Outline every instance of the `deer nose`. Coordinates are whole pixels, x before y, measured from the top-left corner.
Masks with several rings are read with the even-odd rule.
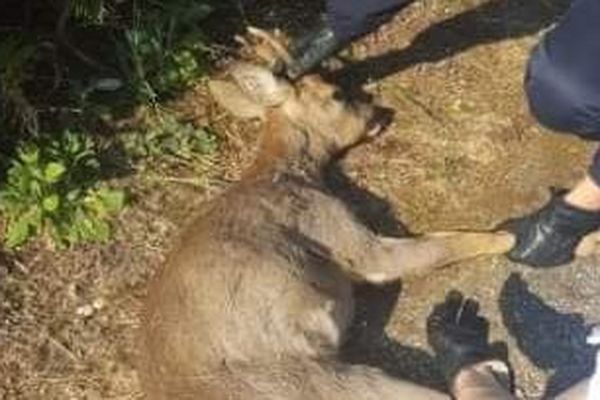
[[[365,121],[365,129],[367,137],[372,137],[377,136],[385,130],[391,123],[393,119],[393,112],[389,109],[388,109],[370,104],[363,104],[358,106],[357,112],[362,120]]]

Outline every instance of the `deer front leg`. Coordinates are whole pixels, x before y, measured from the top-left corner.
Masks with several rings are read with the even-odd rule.
[[[515,240],[512,234],[503,232],[491,233],[456,232],[440,232],[416,238],[378,238],[364,257],[359,262],[355,264],[352,272],[360,278],[372,283],[382,283],[396,280],[406,275],[423,274],[436,268],[460,261],[484,255],[493,255],[502,254],[508,251],[513,247]]]

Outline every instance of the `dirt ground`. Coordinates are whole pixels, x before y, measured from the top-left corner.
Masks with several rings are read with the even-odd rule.
[[[529,50],[564,9],[565,1],[531,1],[427,0],[414,3],[378,32],[354,45],[350,55],[352,61],[336,75],[345,82],[363,86],[379,102],[395,111],[394,123],[382,138],[353,152],[343,165],[351,178],[389,203],[397,220],[414,233],[453,229],[489,229],[510,216],[517,216],[541,205],[548,198],[548,186],[568,186],[582,175],[592,147],[576,139],[547,132],[529,116],[522,86],[524,70]],[[212,120],[224,140],[223,148],[207,189],[201,190],[167,182],[136,184],[135,204],[120,217],[116,242],[106,246],[90,246],[59,253],[35,246],[14,257],[0,258],[0,399],[141,399],[134,366],[137,316],[147,280],[160,264],[170,242],[198,204],[227,187],[251,159],[257,130],[227,118],[207,102],[202,84],[184,100],[195,118]],[[507,341],[520,395],[529,400],[551,395],[590,372],[594,353],[585,343],[586,325],[600,321],[600,275],[594,258],[576,261],[571,267],[540,272],[517,266],[498,256],[453,266],[426,277],[383,288],[360,287],[359,318],[348,353],[348,359],[379,365],[391,372],[431,386],[441,385],[425,343],[423,323],[433,303],[441,300],[449,289],[457,289],[481,301],[483,313],[491,318],[493,339]],[[268,11],[276,2],[265,2],[258,13],[266,21],[280,11]],[[293,14],[298,5],[283,5],[280,15]]]

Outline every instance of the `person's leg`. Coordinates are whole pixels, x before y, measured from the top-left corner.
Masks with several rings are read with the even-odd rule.
[[[533,52],[529,62],[525,85],[531,111],[542,124],[554,130],[574,134],[589,140],[600,141],[600,63],[600,0],[574,0],[569,10],[554,30],[549,32]],[[517,245],[507,254],[512,260],[534,266],[550,266],[564,264],[573,258],[575,249],[582,238],[600,227],[600,153],[594,159],[586,178],[577,184],[570,193],[554,199],[542,209],[513,222],[513,230],[517,235]]]
[[[575,0],[567,13],[555,28],[547,34],[532,53],[528,67],[525,86],[530,106],[532,112],[542,124],[554,130],[566,132],[593,140],[600,140],[600,66],[600,3],[596,0]]]
[[[388,20],[400,9],[413,0],[327,0],[327,13],[321,20],[292,42],[292,61],[283,72],[288,78],[295,80],[314,69],[323,61],[347,45],[354,39],[375,29]]]
[[[596,0],[575,0],[570,9],[556,28],[549,33],[534,51],[530,61],[526,85],[531,110],[541,123],[555,130],[568,132],[592,140],[600,140],[600,23],[600,2]],[[584,181],[577,185],[577,191],[565,197],[567,202],[574,203],[586,209],[600,210],[600,187],[600,154],[596,154],[589,172],[590,181]],[[589,183],[596,183],[595,187]]]
[[[345,41],[369,32],[385,22],[397,11],[413,0],[327,0],[327,7],[328,21],[336,35],[341,41]]]
[[[600,23],[600,2],[596,0],[575,0],[570,9],[555,29],[549,32],[532,54],[528,69],[526,84],[527,93],[532,112],[541,123],[554,130],[568,132],[590,140],[600,141]],[[591,206],[589,196],[592,188],[584,184],[576,195],[566,198],[575,202],[583,201],[582,205]],[[596,155],[588,174],[595,184],[600,184],[600,155]],[[600,209],[600,204],[593,204],[594,209]]]
[[[526,88],[532,112],[541,123],[554,130],[568,132],[590,140],[600,141],[600,23],[600,2],[596,0],[575,0],[567,14],[554,30],[550,31],[532,54],[528,70]],[[576,192],[566,196],[566,201],[590,210],[600,210],[600,154],[596,154],[589,172],[589,178],[576,186]],[[589,183],[596,183],[595,187]]]

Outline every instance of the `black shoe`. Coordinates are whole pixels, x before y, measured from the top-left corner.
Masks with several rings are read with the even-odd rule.
[[[295,80],[309,72],[315,68],[322,62],[337,52],[343,45],[329,26],[324,16],[315,27],[311,29],[305,34],[298,38],[292,43],[291,52],[293,60],[291,64],[286,66],[284,73],[290,80]]]
[[[499,343],[493,345],[488,342],[489,324],[487,320],[479,315],[479,304],[473,300],[466,299],[458,292],[454,291],[449,293],[444,303],[436,305],[427,320],[427,333],[428,341],[435,353],[436,358],[449,386],[452,387],[455,379],[459,372],[465,368],[487,361],[498,361],[507,364],[506,346]]]
[[[600,229],[600,212],[594,212],[581,209],[566,203],[561,193],[553,196],[549,203],[541,209],[527,216],[507,221],[502,225],[503,229],[513,232],[516,236],[516,245],[506,254],[510,260],[536,267],[550,267],[565,264],[574,259],[576,247],[586,235]]]

